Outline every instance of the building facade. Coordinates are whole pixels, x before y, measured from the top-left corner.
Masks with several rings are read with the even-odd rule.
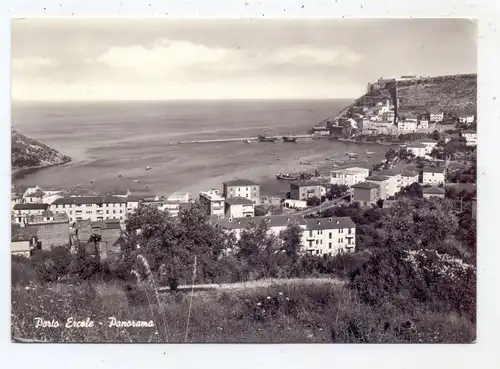
[[[50,209],[54,214],[61,213],[65,213],[68,215],[70,223],[80,220],[90,219],[92,221],[100,221],[108,219],[112,219],[127,220],[127,199],[122,197],[110,196],[79,196],[77,197],[66,197],[58,199],[50,205]]]
[[[298,181],[290,184],[290,198],[294,200],[306,200],[310,199],[314,197],[320,198],[324,195],[325,191],[324,187],[322,185],[315,182],[307,181]]]
[[[369,169],[365,168],[357,167],[352,167],[344,169],[334,170],[330,172],[330,183],[333,185],[345,185],[350,187],[355,184],[363,182],[369,175]]]
[[[418,183],[419,181],[419,174],[415,172],[411,171],[403,171],[401,174],[401,183],[402,187],[406,187],[412,184],[413,183]]]
[[[424,167],[422,173],[422,182],[425,186],[425,184],[436,185],[442,184],[443,186],[445,183],[445,178],[446,174],[445,172],[445,168],[439,167]]]
[[[477,132],[473,130],[465,130],[461,132],[461,136],[466,139],[466,146],[477,146]]]
[[[250,200],[246,198],[240,197],[225,199],[225,216],[229,218],[236,218],[255,217],[255,204]]]
[[[238,180],[228,181],[223,183],[223,193],[222,197],[226,199],[237,197],[243,197],[248,199],[252,201],[256,205],[260,205],[260,185],[257,183],[249,180],[243,179],[236,179]]]
[[[199,193],[199,200],[202,205],[207,209],[209,215],[213,215],[219,217],[223,217],[225,212],[225,200],[220,194],[220,190],[213,189],[209,191],[203,191]]]
[[[376,203],[380,198],[380,186],[377,184],[369,182],[362,182],[352,186],[351,201],[353,203],[357,202],[362,206],[369,206]]]
[[[401,190],[402,186],[402,177],[401,173],[398,173],[391,170],[383,170],[375,173],[379,175],[385,176],[389,178],[388,182],[387,193],[387,197],[389,197],[393,196]]]
[[[423,187],[422,191],[423,193],[423,197],[428,199],[432,197],[444,198],[445,196],[445,191],[443,188],[435,187],[437,186],[432,186],[430,187]]]
[[[15,223],[25,225],[27,217],[32,215],[41,216],[45,214],[49,208],[49,204],[37,203],[22,203],[20,204],[15,204],[13,208],[13,217],[12,221]]]
[[[373,175],[366,178],[366,182],[371,183],[372,183],[379,186],[379,198],[383,200],[384,200],[390,196],[389,191],[389,187],[390,177],[381,175]]]

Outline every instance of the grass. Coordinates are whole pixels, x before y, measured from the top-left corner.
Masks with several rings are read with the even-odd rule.
[[[475,338],[475,327],[465,319],[457,315],[432,313],[409,302],[411,309],[404,313],[389,304],[374,308],[361,303],[354,291],[330,281],[307,281],[295,280],[288,283],[274,283],[270,281],[238,288],[223,288],[194,292],[187,342],[216,342],[223,343],[238,342],[287,343],[368,342],[372,343],[435,342],[472,342]],[[107,283],[71,285],[56,283],[50,283],[45,285],[32,284],[27,287],[12,287],[12,311],[11,328],[13,337],[54,342],[184,342],[191,294],[181,292],[170,292],[161,294],[160,303],[164,309],[163,313],[150,290],[131,289],[121,283]],[[154,327],[133,327],[125,328],[109,327],[107,323],[110,316],[125,320],[154,321]],[[63,328],[68,316],[80,320],[90,318],[96,324],[91,328]],[[35,327],[35,317],[60,321],[60,328]]]

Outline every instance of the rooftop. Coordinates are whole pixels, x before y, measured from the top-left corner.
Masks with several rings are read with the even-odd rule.
[[[385,181],[391,178],[389,176],[381,175],[373,175],[365,178],[367,179],[365,180],[374,181]]]
[[[357,174],[364,173],[368,170],[367,168],[357,167],[350,167],[348,168],[333,170],[332,169],[331,173],[352,174]]]
[[[419,140],[416,142],[421,143],[436,143],[437,145],[438,141],[430,138],[424,138]]]
[[[406,170],[404,171],[403,171],[401,175],[405,177],[414,177],[418,175],[418,173],[412,171]]]
[[[306,218],[305,220],[306,224],[306,228],[309,230],[334,229],[347,228],[356,228],[355,224],[350,217],[331,217],[329,218]]]
[[[208,199],[212,201],[223,201],[224,199],[220,194],[218,191],[211,190],[209,191],[201,191],[199,194],[199,195]]]
[[[351,188],[364,189],[372,189],[379,188],[379,185],[376,184],[371,182],[362,182],[351,186]]]
[[[320,185],[322,184],[317,181],[304,179],[302,180],[297,180],[292,182],[291,185],[300,187],[311,186],[322,186]]]
[[[234,179],[236,180],[232,180],[224,182],[222,183],[226,186],[258,186],[259,184],[253,181],[245,179]]]
[[[30,194],[25,197],[40,198],[41,198],[46,194],[42,191],[37,191],[35,192]]]
[[[128,196],[127,197],[127,202],[139,202],[143,200],[144,200],[144,198],[140,196],[134,195],[130,195]]]
[[[422,190],[423,194],[440,194],[444,195],[445,194],[445,190],[441,188],[434,186],[430,187],[423,187]]]
[[[400,173],[397,173],[391,170],[387,169],[385,170],[383,170],[376,172],[376,175],[388,176],[389,177],[396,176]]]
[[[426,146],[424,144],[420,143],[411,143],[407,145],[407,148],[426,148]]]
[[[253,203],[252,201],[246,198],[240,197],[233,197],[235,198],[230,198],[225,200],[227,204],[232,205],[252,205]]]
[[[267,222],[270,227],[283,227],[293,220],[297,221],[298,225],[306,225],[305,220],[302,216],[282,215],[278,215],[274,216],[263,216],[253,217],[235,218],[233,219],[229,218],[217,219],[213,222],[225,228],[232,229],[241,229],[246,228],[252,225],[258,226],[263,222]]]
[[[30,241],[32,238],[37,236],[37,228],[33,227],[22,227],[15,229],[11,229],[12,231],[11,238],[11,242]]]
[[[57,199],[51,204],[55,205],[70,204],[74,205],[91,204],[116,203],[126,203],[128,199],[114,196],[80,196],[78,197],[65,197]]]
[[[445,172],[445,168],[443,167],[424,167],[423,170],[423,172],[432,173],[443,173]]]
[[[477,132],[473,130],[469,129],[467,130],[465,130],[460,133],[465,134],[463,133],[467,134],[476,134]]]
[[[49,206],[49,204],[45,204],[28,203],[24,204],[17,204],[14,206],[14,210],[47,210]]]

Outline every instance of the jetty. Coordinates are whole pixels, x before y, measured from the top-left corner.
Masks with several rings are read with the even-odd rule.
[[[185,141],[173,142],[169,143],[170,145],[193,144],[215,143],[234,142],[259,141],[259,137],[244,137],[242,138],[225,138],[215,139],[199,140]],[[313,135],[309,134],[305,134],[303,135],[294,135],[294,137],[299,138],[313,138]],[[266,138],[276,139],[277,140],[283,136],[266,136]]]

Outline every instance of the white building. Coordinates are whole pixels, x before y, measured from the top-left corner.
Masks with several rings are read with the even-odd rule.
[[[401,173],[401,178],[402,184],[401,182],[402,187],[406,187],[412,184],[413,183],[418,183],[419,181],[419,177],[418,173],[411,171],[406,170]]]
[[[130,214],[136,211],[140,204],[142,200],[142,198],[137,196],[130,195],[125,199],[127,200],[126,207],[127,213]]]
[[[257,183],[249,180],[243,179],[235,179],[237,180],[228,181],[223,183],[223,192],[222,196],[226,199],[237,197],[243,197],[253,201],[255,205],[260,205],[260,185]]]
[[[428,129],[429,127],[429,121],[424,119],[420,119],[422,120],[419,120],[418,124],[417,129]]]
[[[20,203],[14,205],[12,213],[13,217],[13,223],[22,224],[26,223],[26,218],[31,215],[42,215],[47,212],[49,208],[49,204],[37,203]]]
[[[345,185],[350,187],[355,184],[363,182],[369,175],[369,169],[358,167],[351,167],[349,168],[334,170],[330,172],[330,183],[333,185]]]
[[[395,196],[396,192],[397,193],[401,190],[402,186],[402,177],[401,173],[397,173],[391,170],[383,170],[375,173],[378,175],[385,176],[389,178],[388,182],[387,191],[387,197]]]
[[[216,221],[218,225],[233,232],[233,233],[238,240],[242,231],[250,226],[257,226],[264,222],[268,223],[269,231],[278,236],[293,221],[297,223],[302,230],[301,251],[314,255],[334,255],[345,252],[353,252],[355,248],[356,227],[353,221],[348,217],[324,218],[315,218],[305,219],[300,216],[293,216],[280,215],[276,216],[245,218],[227,218]]]
[[[438,144],[438,141],[437,141],[433,139],[425,138],[427,139],[422,139],[418,141],[418,142],[422,144],[426,147],[428,155],[429,154],[431,153],[433,148]]]
[[[399,131],[408,131],[415,132],[417,129],[417,119],[407,119],[405,120],[399,120],[397,124],[397,127]]]
[[[303,200],[286,199],[283,203],[283,206],[286,208],[291,209],[295,209],[302,210],[307,208],[307,201]]]
[[[438,123],[443,121],[444,119],[444,113],[442,112],[431,112],[430,115],[430,122],[434,122]]]
[[[445,185],[445,168],[441,167],[424,167],[423,169],[422,182],[424,184],[437,185],[441,184]]]
[[[459,122],[463,124],[470,124],[474,123],[475,117],[476,116],[472,114],[468,114],[464,113],[459,116]]]
[[[465,130],[461,132],[461,136],[465,138],[466,142],[466,146],[477,146],[477,132],[473,130]]]
[[[43,191],[39,190],[38,191],[34,191],[26,194],[24,196],[24,202],[27,203],[34,203],[38,204],[43,203],[43,198],[45,194]]]
[[[190,192],[175,192],[167,196],[167,201],[174,202],[184,203],[188,203],[192,201],[192,196]]]
[[[226,217],[231,218],[236,218],[255,217],[255,204],[250,200],[246,198],[240,197],[234,197],[236,198],[225,199],[225,213]]]
[[[56,192],[50,191],[50,192],[43,190],[44,194],[42,198],[42,202],[47,204],[51,204],[56,200],[63,197],[64,197],[61,190],[60,192]]]
[[[410,152],[416,157],[420,157],[429,158],[429,156],[427,153],[427,148],[426,146],[422,144],[417,142],[418,143],[412,143],[408,144],[406,148],[408,152]]]
[[[81,220],[88,219],[92,221],[100,221],[110,219],[126,220],[127,216],[127,198],[112,196],[79,196],[77,197],[64,197],[56,200],[50,205],[50,209],[54,214],[59,213],[66,213],[68,216],[71,223]]]
[[[389,195],[389,185],[390,177],[381,175],[373,175],[366,178],[366,182],[375,184],[379,186],[379,198],[383,200],[392,195]]]
[[[199,200],[202,205],[205,206],[210,215],[214,215],[218,217],[223,217],[225,210],[225,199],[220,195],[220,191],[216,189],[212,189],[208,191],[203,191],[199,193]]]

